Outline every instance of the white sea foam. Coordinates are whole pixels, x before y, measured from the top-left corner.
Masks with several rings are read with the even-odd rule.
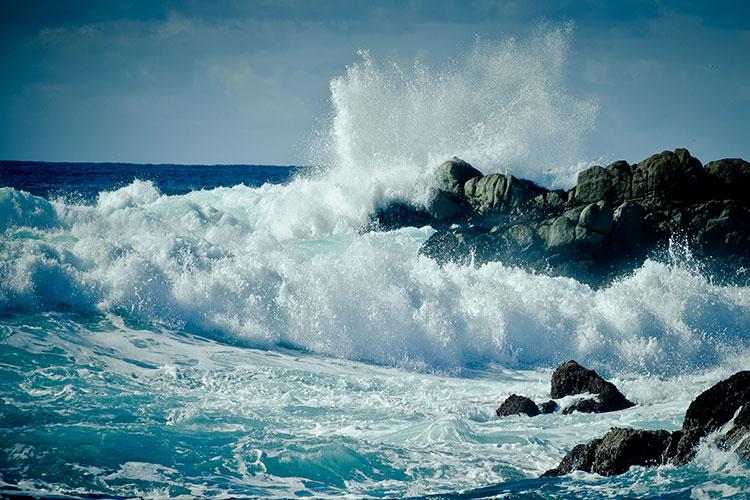
[[[507,170],[524,177],[561,182],[580,155],[581,140],[596,115],[594,103],[566,95],[561,86],[568,34],[567,28],[550,28],[524,41],[509,40],[497,46],[481,43],[463,60],[434,71],[418,63],[410,70],[379,62],[367,54],[331,83],[333,110],[331,126],[320,133],[312,153],[328,167],[284,184],[196,191],[182,196],[162,196],[151,182],[137,181],[115,191],[101,193],[94,206],[47,201],[6,187],[0,191],[3,235],[0,239],[0,308],[53,310],[60,308],[113,312],[125,317],[242,341],[257,347],[291,346],[333,356],[425,369],[455,370],[490,362],[510,366],[551,366],[570,358],[619,371],[678,373],[698,367],[714,366],[748,350],[750,298],[747,288],[717,286],[686,264],[649,261],[631,275],[602,290],[594,290],[574,280],[533,274],[495,262],[481,266],[440,265],[416,252],[432,230],[427,228],[361,235],[357,232],[373,207],[395,198],[426,202],[436,164],[456,153],[486,170]]]

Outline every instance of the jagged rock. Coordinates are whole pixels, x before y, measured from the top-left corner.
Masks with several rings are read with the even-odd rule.
[[[607,476],[622,474],[634,465],[645,466],[658,465],[662,463],[663,454],[671,434],[664,430],[655,431],[624,428],[613,428],[600,439],[596,439],[587,444],[574,447],[563,459],[558,467],[544,472],[543,477],[566,475],[574,470],[581,470]]]
[[[478,213],[482,214],[493,211],[501,211],[503,207],[506,188],[506,179],[504,175],[497,173],[484,176],[475,177],[466,182],[464,186],[464,192],[470,203]]]
[[[699,395],[688,407],[682,427],[682,436],[677,445],[675,454],[672,459],[675,464],[684,464],[690,461],[694,456],[696,447],[701,438],[720,428],[732,419],[740,408],[750,404],[750,371],[741,371],[713,386]],[[745,425],[745,413],[735,434],[740,434],[740,429]]]
[[[524,414],[532,417],[538,415],[540,411],[536,404],[529,398],[512,394],[506,399],[496,411],[496,416],[507,416],[520,414]]]
[[[598,166],[592,166],[578,174],[576,186],[575,198],[576,204],[588,204],[603,201],[614,203],[621,202],[631,198],[632,168],[626,161],[618,161],[605,168]]]
[[[551,385],[551,397],[556,399],[567,396],[588,393],[597,395],[597,399],[586,399],[573,404],[565,409],[563,413],[570,413],[574,411],[593,413],[597,413],[621,410],[634,406],[617,388],[614,384],[605,380],[594,371],[584,368],[575,361],[571,360],[556,369],[552,376]]]
[[[684,465],[694,458],[700,440],[714,431],[727,431],[716,436],[715,445],[725,450],[736,452],[743,459],[750,460],[750,371],[741,371],[718,383],[699,395],[689,406],[681,429],[675,432],[614,428],[601,438],[576,446],[567,454],[556,468],[546,471],[542,476],[560,476],[578,469],[607,476],[625,472],[632,465],[648,466],[669,463]],[[578,384],[571,381],[563,389],[568,390]],[[725,427],[730,423],[729,430]]]
[[[750,404],[745,404],[735,417],[733,422],[733,426],[729,429],[725,435],[720,438],[718,443],[721,448],[734,451],[743,459],[750,461]]]
[[[553,413],[559,409],[559,407],[558,403],[552,400],[550,400],[539,405],[539,410],[540,408],[541,413],[546,414]]]

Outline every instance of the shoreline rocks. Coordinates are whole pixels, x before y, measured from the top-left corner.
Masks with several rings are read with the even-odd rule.
[[[576,470],[581,470],[607,476],[624,473],[633,465],[656,466],[664,464],[685,465],[693,459],[701,439],[731,423],[731,426],[714,441],[721,450],[733,451],[745,460],[750,460],[750,371],[741,371],[716,384],[699,395],[689,406],[681,430],[670,432],[663,430],[645,430],[626,428],[614,428],[602,437],[574,447],[562,460],[558,466],[545,472],[542,477],[561,476]]]
[[[705,167],[684,148],[655,154],[634,166],[619,160],[606,167],[594,166],[579,172],[576,185],[568,190],[549,190],[530,181],[498,173],[485,175],[457,157],[444,163],[439,167],[440,185],[428,207],[415,207],[403,202],[394,202],[373,212],[366,230],[392,230],[400,227],[431,225],[437,230],[423,245],[419,252],[442,263],[450,261],[483,263],[497,260],[542,272],[573,277],[593,285],[602,284],[639,266],[645,258],[667,247],[671,236],[678,236],[689,241],[696,257],[711,257],[712,270],[718,274],[729,274],[742,267],[750,267],[750,163],[740,159],[726,159],[710,162]]]
[[[584,368],[575,361],[571,360],[558,367],[554,372],[551,378],[550,400],[538,405],[534,401],[527,397],[511,394],[496,411],[497,416],[506,416],[518,414],[524,414],[530,416],[553,413],[561,408],[555,399],[584,394],[590,394],[594,397],[581,399],[563,409],[562,414],[569,414],[576,411],[584,413],[601,413],[621,410],[636,406],[624,396],[615,385],[599,376],[595,371]]]

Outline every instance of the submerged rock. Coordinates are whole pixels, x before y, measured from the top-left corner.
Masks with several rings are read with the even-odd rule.
[[[532,417],[538,415],[540,411],[534,401],[529,398],[512,394],[506,399],[496,411],[496,416],[507,416],[520,414],[524,414]]]
[[[590,413],[600,413],[620,410],[635,406],[617,388],[614,384],[605,380],[594,371],[585,368],[572,360],[557,368],[551,377],[551,398],[560,398],[573,395],[588,393],[597,395],[597,399],[584,399],[566,408],[562,413],[569,413],[576,411]]]
[[[607,476],[626,472],[633,465],[650,466],[668,463],[683,465],[692,460],[701,439],[716,431],[725,430],[713,443],[721,449],[735,452],[743,459],[750,460],[750,371],[741,371],[701,393],[688,407],[682,429],[675,432],[618,428],[614,428],[602,437],[574,447],[562,460],[558,466],[545,472],[542,476],[555,476],[564,475],[576,470],[581,470]]]

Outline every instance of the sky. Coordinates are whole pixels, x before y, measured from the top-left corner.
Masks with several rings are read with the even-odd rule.
[[[410,64],[416,59],[438,67],[470,50],[478,36],[487,41],[526,36],[542,23],[572,23],[574,28],[565,75],[566,92],[595,99],[600,104],[596,127],[586,140],[585,159],[621,159],[636,162],[655,152],[684,146],[703,161],[727,157],[750,157],[750,2],[643,0],[621,2],[602,0],[526,1],[522,0],[300,1],[68,1],[0,0],[0,160],[109,161],[149,163],[199,163],[306,164],[309,138],[330,113],[329,82],[358,58],[357,49],[368,49],[376,58]]]

